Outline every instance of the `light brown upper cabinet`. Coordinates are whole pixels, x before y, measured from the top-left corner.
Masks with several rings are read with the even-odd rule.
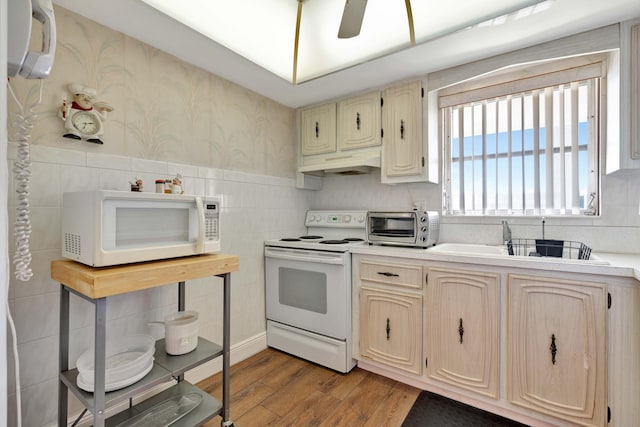
[[[377,146],[381,144],[381,93],[377,91],[371,93],[346,99],[338,103],[338,142],[341,150],[349,150]]]
[[[422,107],[423,99],[422,85],[421,80],[384,89],[383,96],[382,121],[383,125],[383,143],[381,181],[385,183],[392,183],[418,181],[424,180],[425,161],[423,146]]]
[[[329,103],[304,109],[301,112],[301,153],[303,156],[329,153],[335,153],[337,148],[336,129],[336,103]]]

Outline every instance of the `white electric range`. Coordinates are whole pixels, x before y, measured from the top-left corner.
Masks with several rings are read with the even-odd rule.
[[[352,357],[351,314],[351,256],[349,249],[356,245],[365,245],[365,231],[366,211],[337,210],[333,211],[308,211],[305,220],[307,234],[300,236],[288,236],[281,239],[265,241],[265,270],[267,337],[267,345],[341,372],[348,372],[356,365]]]

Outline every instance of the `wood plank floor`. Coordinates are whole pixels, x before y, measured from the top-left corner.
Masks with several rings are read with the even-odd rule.
[[[298,427],[312,426],[323,427],[347,426],[352,427],[400,427],[421,390],[355,367],[349,374],[342,374],[272,349],[267,349],[237,364],[230,369],[231,380],[230,387],[231,396],[230,415],[235,427],[293,426]],[[201,381],[197,386],[221,400],[221,373]],[[207,427],[219,427],[221,418],[217,417],[206,423]]]

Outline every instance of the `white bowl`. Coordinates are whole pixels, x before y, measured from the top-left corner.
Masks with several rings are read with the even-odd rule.
[[[105,385],[119,384],[131,378],[135,378],[147,369],[152,362],[155,349],[155,340],[153,336],[140,334],[138,335],[126,336],[115,339],[108,340],[106,344],[105,361]],[[76,362],[76,366],[79,372],[78,379],[85,385],[93,388],[94,378],[94,348],[90,348],[81,355]]]

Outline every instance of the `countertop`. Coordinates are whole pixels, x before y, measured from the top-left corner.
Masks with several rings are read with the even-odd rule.
[[[640,254],[597,252],[592,252],[593,261],[572,260],[548,257],[541,258],[535,257],[515,256],[491,254],[473,253],[460,251],[454,252],[446,252],[440,251],[436,248],[418,248],[372,245],[365,244],[349,248],[351,253],[407,258],[421,260],[454,262],[472,264],[493,265],[499,267],[510,267],[582,273],[634,278],[640,281]],[[477,244],[468,245],[476,249],[482,246]],[[456,244],[464,250],[464,244]],[[497,246],[485,245],[491,249]]]
[[[221,254],[204,254],[185,257],[105,267],[92,267],[70,260],[55,260],[51,262],[51,278],[82,294],[94,299],[135,291],[198,278],[212,276],[238,271],[239,267],[239,257],[235,255]]]

